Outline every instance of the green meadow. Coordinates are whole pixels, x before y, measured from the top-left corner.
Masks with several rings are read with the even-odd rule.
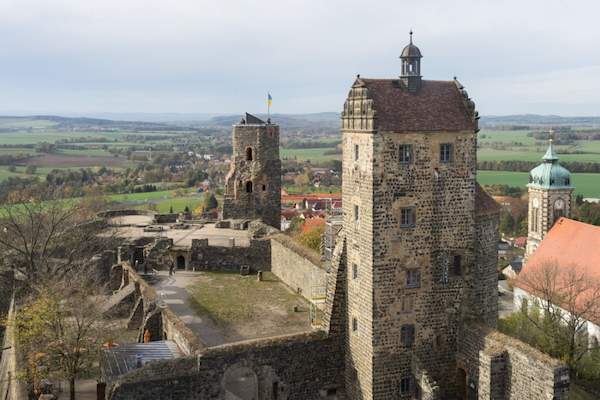
[[[524,172],[494,171],[478,171],[477,174],[479,183],[483,185],[502,184],[519,187],[525,187],[528,182],[528,173]],[[591,197],[600,198],[600,174],[592,173],[572,173],[572,183],[575,187],[575,193],[583,195],[585,197]]]

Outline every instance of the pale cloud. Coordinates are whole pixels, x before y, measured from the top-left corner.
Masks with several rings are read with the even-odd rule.
[[[0,110],[29,110],[41,112],[63,112],[139,111],[148,112],[222,112],[261,111],[266,91],[273,91],[275,110],[282,112],[338,111],[356,73],[376,77],[393,77],[399,73],[398,55],[406,43],[408,29],[415,29],[415,40],[424,54],[423,67],[425,78],[450,80],[455,74],[466,85],[483,114],[536,112],[562,114],[597,114],[600,55],[595,49],[600,40],[600,28],[595,20],[600,10],[598,1],[522,0],[489,1],[403,0],[364,1],[350,0],[219,0],[0,0]]]

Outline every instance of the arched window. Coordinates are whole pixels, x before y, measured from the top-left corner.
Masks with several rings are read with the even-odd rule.
[[[253,186],[252,181],[247,181],[246,184],[246,192],[248,193],[252,193],[253,190]]]
[[[246,150],[246,160],[248,161],[252,161],[253,159],[253,151],[251,147],[247,147]]]

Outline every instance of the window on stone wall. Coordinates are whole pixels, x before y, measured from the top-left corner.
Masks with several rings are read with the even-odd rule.
[[[420,287],[420,270],[416,269],[411,269],[406,271],[406,287],[409,288],[416,288]]]
[[[266,191],[266,184],[263,184],[262,187],[262,191]]]
[[[401,328],[401,341],[402,345],[406,347],[410,347],[413,345],[415,336],[415,329],[414,325],[410,324],[406,324],[408,325],[403,325]]]
[[[411,162],[412,160],[412,145],[408,144],[401,144],[399,147],[399,162],[403,164],[407,164]]]
[[[253,159],[253,151],[251,147],[247,147],[249,148],[246,148],[246,160],[248,161],[252,161]]]
[[[414,227],[416,218],[415,217],[415,209],[411,207],[409,208],[401,208],[400,213],[400,227]]]
[[[539,208],[535,207],[532,210],[532,231],[538,233],[539,231]]]
[[[402,395],[409,394],[411,390],[411,381],[412,381],[411,377],[402,377],[400,383],[400,392]]]
[[[354,220],[355,224],[358,224],[360,215],[359,216],[360,210],[359,212],[359,207],[358,205],[354,205]]]
[[[453,148],[452,144],[446,143],[440,145],[440,161],[444,163],[447,163],[453,161]]]
[[[413,294],[405,294],[402,299],[402,312],[407,313],[409,313],[413,311],[414,307],[415,295]]]
[[[246,192],[248,193],[252,193],[253,191],[253,186],[252,181],[247,181],[246,184]]]
[[[352,266],[352,278],[355,279],[358,277],[358,265],[355,263],[353,263]]]
[[[453,255],[451,260],[452,264],[452,271],[453,275],[458,276],[462,276],[463,271],[462,264],[462,259],[461,255]]]
[[[357,332],[358,328],[358,322],[356,317],[353,317],[352,320],[352,330],[353,332]]]
[[[359,159],[359,146],[360,145],[356,144],[354,146],[354,161],[358,161]]]

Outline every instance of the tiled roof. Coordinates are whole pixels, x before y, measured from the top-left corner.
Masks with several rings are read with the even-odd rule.
[[[560,288],[561,284],[568,285],[570,283],[561,279],[569,280],[568,274],[563,273],[575,268],[578,273],[582,273],[591,278],[600,280],[600,227],[562,217],[557,221],[544,238],[538,247],[528,259],[514,286],[516,286],[529,292],[533,291],[529,286],[528,282],[535,281],[535,274],[546,265],[558,266],[559,274],[555,287]],[[581,303],[587,301],[584,293],[577,301]]]
[[[379,129],[386,131],[459,131],[476,129],[476,125],[470,112],[465,104],[465,100],[455,81],[441,81],[423,80],[420,89],[416,92],[410,92],[401,86],[398,79],[367,79],[359,78],[358,82],[364,83],[368,90],[368,96],[373,99]]]
[[[534,253],[528,258],[526,270],[531,266],[549,261],[554,261],[560,266],[577,265],[587,269],[589,273],[600,279],[600,227],[565,218],[562,218],[557,221],[544,238]]]
[[[476,185],[475,200],[475,206],[476,214],[488,214],[499,213],[501,208],[499,204],[477,183]]]

